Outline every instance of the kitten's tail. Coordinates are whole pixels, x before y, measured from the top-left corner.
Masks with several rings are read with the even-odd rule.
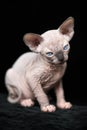
[[[12,86],[12,92],[11,90],[8,96],[7,99],[10,103],[16,103],[20,101],[22,94],[21,90],[19,88]]]
[[[20,82],[21,80],[17,73],[13,70],[15,69],[9,68],[11,69],[8,69],[5,75],[5,84],[9,94],[7,100],[11,103],[15,103],[19,102],[22,95],[21,85]]]

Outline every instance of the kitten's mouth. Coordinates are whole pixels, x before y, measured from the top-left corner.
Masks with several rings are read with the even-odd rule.
[[[65,63],[67,61],[63,61],[59,63],[61,65]]]
[[[64,61],[62,61],[58,64],[63,64],[67,61],[65,59]]]
[[[57,65],[61,65],[65,63],[67,60],[63,59],[65,60],[59,61],[55,61],[50,59],[50,61],[48,58],[48,62],[51,64]]]
[[[66,61],[65,59],[64,61],[58,62],[54,63],[56,62],[50,62],[51,64],[58,65],[63,65]]]
[[[67,59],[64,59],[62,62],[61,60],[59,64],[61,64],[61,65],[65,63],[66,61],[67,63]]]

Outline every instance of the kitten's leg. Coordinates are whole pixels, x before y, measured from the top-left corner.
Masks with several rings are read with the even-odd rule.
[[[37,79],[38,78],[36,78],[31,75],[29,77],[29,73],[27,76],[27,80],[30,85],[33,92],[37,100],[38,101],[42,111],[47,112],[52,112],[56,110],[56,107],[54,105],[50,105],[49,102],[48,98],[43,89],[40,83]],[[37,77],[37,76],[36,75],[36,77]]]
[[[72,107],[72,104],[70,102],[66,102],[64,95],[63,84],[62,86],[62,81],[60,81],[57,85],[57,87],[55,89],[57,100],[57,106],[62,109],[68,109]]]

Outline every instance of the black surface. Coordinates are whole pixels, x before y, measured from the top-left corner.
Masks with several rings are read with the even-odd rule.
[[[83,106],[73,105],[73,107],[69,110],[65,110],[57,109],[56,112],[51,113],[47,113],[41,112],[39,107],[37,103],[34,107],[28,108],[29,107],[25,108],[20,106],[21,105],[15,104],[16,105],[11,104],[6,101],[6,96],[8,95],[4,95],[0,94],[0,130],[19,130],[23,129],[24,130],[87,130],[87,106]],[[54,103],[55,105],[55,102]]]

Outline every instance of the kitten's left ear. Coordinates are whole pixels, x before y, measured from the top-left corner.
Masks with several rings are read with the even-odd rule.
[[[74,18],[72,17],[67,18],[63,23],[62,23],[58,29],[61,34],[65,35],[65,37],[66,37],[68,41],[70,41],[74,34]]]
[[[37,51],[38,47],[43,40],[44,39],[40,36],[42,35],[32,33],[28,33],[26,34],[25,34],[23,38],[24,42],[32,51],[37,52],[38,50]]]

